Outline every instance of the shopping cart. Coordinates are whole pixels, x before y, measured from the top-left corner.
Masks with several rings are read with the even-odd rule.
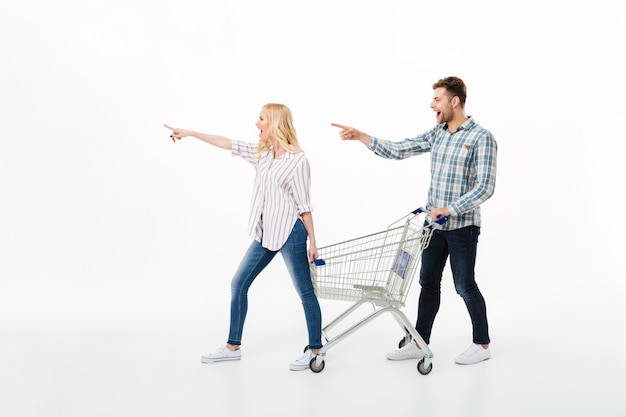
[[[421,374],[426,375],[432,370],[432,353],[426,344],[400,309],[404,307],[407,294],[421,258],[421,253],[429,244],[435,224],[443,224],[449,219],[443,216],[435,220],[431,219],[423,208],[418,208],[406,216],[391,224],[386,230],[328,246],[318,248],[319,256],[311,267],[313,285],[318,298],[324,299],[350,301],[354,304],[322,329],[322,334],[326,342],[315,357],[310,360],[310,369],[314,372],[320,372],[325,368],[325,353],[342,340],[374,319],[385,313],[391,313],[398,323],[406,331],[406,336],[401,345],[412,338],[420,344],[425,354],[416,367]],[[334,337],[329,338],[328,332],[366,303],[370,303],[374,307],[374,311]]]

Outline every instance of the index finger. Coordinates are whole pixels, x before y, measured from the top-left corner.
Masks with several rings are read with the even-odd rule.
[[[335,123],[331,123],[331,126],[337,127],[343,129],[347,129],[350,127],[346,126],[339,124]]]
[[[165,124],[164,125],[165,127],[173,131],[177,130],[176,129]]]

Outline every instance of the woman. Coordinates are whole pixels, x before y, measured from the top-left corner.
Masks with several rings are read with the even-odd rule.
[[[262,107],[256,126],[260,131],[258,144],[231,140],[226,137],[165,126],[172,131],[171,137],[174,142],[190,135],[214,146],[231,151],[233,156],[239,156],[253,165],[256,171],[252,200],[252,208],[249,220],[249,232],[253,240],[232,280],[231,288],[230,328],[227,343],[212,353],[201,356],[203,363],[240,359],[242,334],[247,311],[247,295],[249,287],[257,276],[270,262],[278,252],[282,254],[295,287],[303,305],[309,337],[308,348],[303,355],[290,364],[291,371],[309,369],[309,364],[321,348],[321,310],[311,282],[309,263],[318,257],[310,201],[310,170],[308,162],[298,143],[291,112],[286,105],[269,103]],[[307,255],[307,235],[309,242],[309,250]]]

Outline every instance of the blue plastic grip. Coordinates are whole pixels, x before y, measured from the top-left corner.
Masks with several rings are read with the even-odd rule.
[[[322,266],[326,264],[324,260],[321,258],[316,258],[318,259],[314,259],[314,262],[315,266]]]
[[[441,225],[445,223],[449,220],[449,217],[447,216],[440,216],[439,218],[435,220],[435,224],[436,223],[440,225]]]
[[[445,223],[449,220],[449,216],[440,216],[438,219],[434,220],[434,222],[440,225],[444,224]],[[412,214],[425,213],[427,212],[424,208],[420,207],[411,212]]]

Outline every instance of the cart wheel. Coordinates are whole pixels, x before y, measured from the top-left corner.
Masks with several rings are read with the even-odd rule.
[[[432,370],[432,363],[430,363],[428,367],[425,367],[424,362],[425,364],[425,361],[423,357],[418,363],[417,365],[417,369],[420,374],[425,375],[429,374]]]
[[[323,360],[322,359],[319,365],[316,364],[317,361],[315,356],[314,358],[311,359],[310,364],[310,368],[312,372],[317,373],[321,372],[324,369],[325,365],[325,361]]]

